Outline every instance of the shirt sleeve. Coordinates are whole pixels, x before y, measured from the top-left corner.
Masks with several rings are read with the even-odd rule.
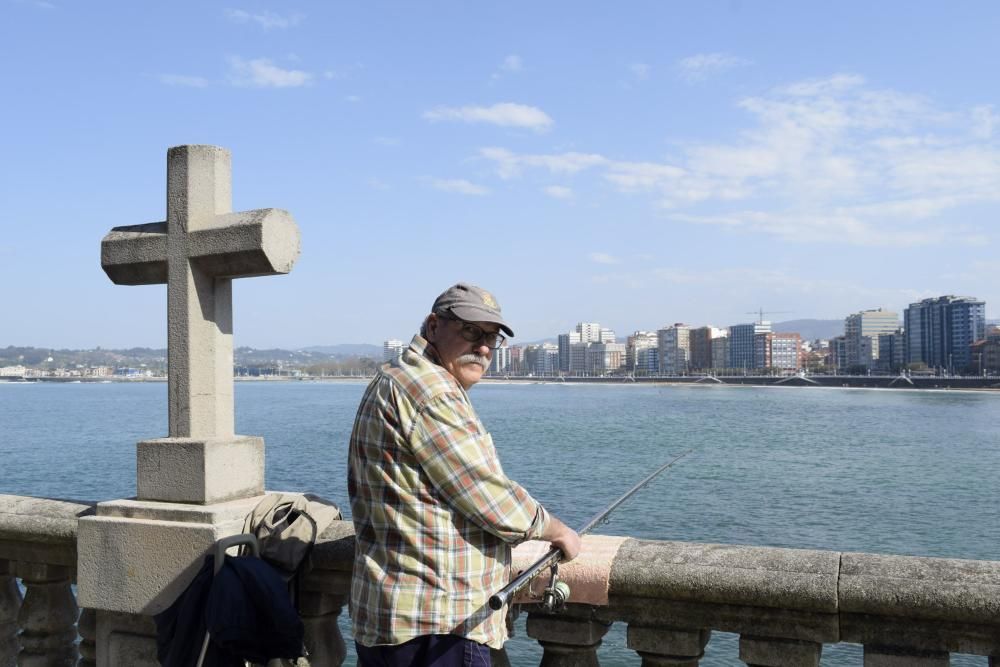
[[[511,544],[537,538],[544,532],[549,520],[547,511],[519,485],[504,474],[489,435],[482,428],[466,400],[456,395],[444,394],[430,400],[417,415],[409,440],[413,454],[437,491],[452,508],[486,531]]]

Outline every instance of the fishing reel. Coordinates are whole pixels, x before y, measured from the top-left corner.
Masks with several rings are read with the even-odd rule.
[[[548,586],[543,590],[542,597],[541,606],[544,611],[548,613],[552,613],[560,611],[564,608],[570,596],[570,588],[567,583],[559,579],[558,572],[558,561],[550,566],[550,578]]]

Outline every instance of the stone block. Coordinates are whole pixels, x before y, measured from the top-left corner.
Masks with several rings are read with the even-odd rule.
[[[697,630],[686,630],[661,627],[644,627],[629,624],[627,632],[627,647],[635,651],[659,655],[700,657],[710,637],[710,630],[705,629]]]
[[[637,540],[625,541],[612,564],[609,593],[612,598],[619,595],[682,601],[692,601],[827,613],[838,612],[838,583],[840,556],[839,552],[729,545]]]
[[[610,624],[592,620],[582,619],[562,615],[556,616],[529,613],[526,625],[526,631],[529,637],[542,642],[549,642],[574,646],[591,646],[598,645],[610,628]]]
[[[186,503],[208,504],[261,495],[264,491],[264,440],[254,436],[235,436],[231,438],[167,438],[143,441],[137,444],[137,495],[140,500]]]
[[[80,606],[99,610],[131,614],[152,615],[168,607],[186,587],[201,566],[203,557],[219,538],[242,532],[244,519],[261,498],[256,497],[214,505],[200,506],[125,500],[97,504],[97,516],[81,518],[78,535],[78,593]]]
[[[778,638],[767,638],[747,636],[741,636],[739,643],[739,659],[749,665],[764,667],[819,667],[822,645],[817,643]]]
[[[870,646],[866,645],[864,649],[864,667],[948,667],[950,663],[949,654],[945,652],[917,651],[887,647]]]

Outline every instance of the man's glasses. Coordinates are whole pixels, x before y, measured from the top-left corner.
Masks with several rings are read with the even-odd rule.
[[[478,325],[460,320],[455,318],[446,318],[460,323],[459,335],[466,341],[471,343],[482,344],[492,349],[499,349],[505,345],[507,340],[505,336],[498,332],[487,332]]]

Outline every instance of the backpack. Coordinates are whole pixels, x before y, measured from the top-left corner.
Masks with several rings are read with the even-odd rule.
[[[246,518],[242,532],[254,535],[258,541],[261,558],[274,567],[288,583],[298,575],[305,574],[311,568],[310,555],[318,536],[335,521],[343,518],[340,510],[334,503],[313,494],[272,493],[265,496]]]

